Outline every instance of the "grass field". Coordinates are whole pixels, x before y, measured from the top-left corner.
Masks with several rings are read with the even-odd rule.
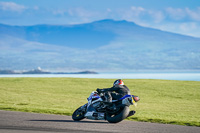
[[[86,98],[90,95],[91,91],[95,91],[97,87],[98,88],[104,88],[111,87],[114,79],[97,79],[63,78],[0,78],[0,110],[9,110],[29,112],[47,113],[56,114],[72,115],[73,111],[80,106],[87,102]],[[200,81],[187,81],[153,80],[148,80],[124,79],[125,84],[129,87],[133,95],[138,95],[141,99],[138,103],[138,107],[131,106],[131,109],[135,109],[137,113],[133,116],[129,118],[129,120],[144,121],[151,122],[166,123],[183,125],[196,126],[200,126]]]

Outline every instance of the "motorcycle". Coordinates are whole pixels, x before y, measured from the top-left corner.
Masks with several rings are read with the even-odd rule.
[[[112,100],[112,103],[104,102],[104,93],[98,93],[97,91],[93,91],[87,99],[88,101],[89,102],[75,110],[72,116],[72,119],[75,121],[79,121],[85,118],[93,120],[106,120],[110,123],[117,123],[125,119],[126,118],[131,116],[135,114],[135,112],[134,110],[130,111],[129,106],[131,105],[135,105],[136,107],[136,102],[138,102],[140,100],[138,96],[130,95],[126,95],[118,100]]]

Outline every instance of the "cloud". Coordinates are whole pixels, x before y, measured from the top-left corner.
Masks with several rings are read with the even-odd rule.
[[[152,18],[155,23],[159,23],[163,21],[165,18],[165,16],[163,12],[161,11],[150,11],[152,10],[148,11],[148,13]]]
[[[198,9],[194,10],[195,11],[188,9],[190,8],[185,8],[185,10],[188,16],[193,20],[200,21],[200,6]]]
[[[170,17],[172,19],[176,20],[180,20],[186,17],[186,13],[185,13],[184,9],[179,8],[175,8],[169,7],[165,9],[166,15]]]
[[[124,19],[129,21],[133,21],[139,24],[142,23],[149,22],[150,24],[153,23],[157,24],[167,22],[165,21],[172,22],[193,22],[200,21],[200,7],[196,8],[197,9],[183,8],[176,8],[168,7],[164,9],[159,9],[161,10],[142,8],[144,7],[130,6],[132,7],[125,9],[121,9],[117,11],[119,12],[109,12],[114,14],[118,13],[120,15],[119,18]]]
[[[77,18],[79,21],[84,22],[90,22],[96,20],[97,18],[101,18],[102,15],[98,12],[85,9],[86,8],[77,7],[79,8],[71,8],[67,10],[67,14],[70,15],[67,17],[72,18]]]
[[[95,13],[91,11],[87,10],[83,8],[72,8],[74,9],[69,9],[68,11],[69,15],[73,16],[77,16],[83,18],[88,18],[94,16]]]
[[[13,2],[0,2],[0,10],[7,11],[11,11],[16,12],[14,11],[18,12],[21,12],[25,10],[27,8],[25,6],[17,4]]]
[[[109,8],[107,8],[107,12],[111,12],[113,11]]]
[[[175,33],[186,35],[192,36],[195,37],[200,37],[199,34],[200,28],[200,24],[196,22],[166,22],[158,24],[152,24],[147,26],[150,27],[154,28],[159,29],[170,32]]]
[[[34,6],[33,9],[35,10],[39,10],[39,7],[38,6]]]
[[[155,23],[159,23],[163,21],[165,19],[165,15],[164,15],[163,11],[148,9],[141,7],[131,6],[130,8],[126,9],[122,9],[118,11],[121,16],[119,16],[119,18],[124,19],[129,21],[133,21],[139,24],[147,22]]]
[[[197,24],[193,22],[189,23],[181,23],[179,27],[181,31],[188,32],[188,31],[192,31],[198,28]]]
[[[187,8],[175,8],[170,7],[166,8],[165,12],[167,16],[169,16],[171,19],[176,20],[181,20],[196,21],[200,21],[200,7],[199,7],[196,9],[190,10],[192,9],[185,7]]]
[[[119,11],[118,12],[113,10],[111,13],[118,14],[118,18],[120,18],[125,20],[134,22],[137,24],[142,26],[154,28],[175,33],[183,34],[192,36],[196,37],[200,37],[199,30],[200,32],[200,27],[199,23],[200,19],[200,7],[196,8],[197,9],[183,8],[174,8],[170,7],[163,9],[157,10],[159,9],[149,9],[141,7],[131,6],[130,8],[117,10]]]
[[[122,18],[127,19],[131,19],[139,17],[142,15],[143,15],[147,12],[146,11],[144,8],[140,7],[131,6],[130,8],[126,9],[121,9],[116,12],[119,12],[119,16],[120,14]]]
[[[142,14],[140,13],[143,13],[147,10],[143,9],[145,8],[132,6],[131,9],[131,11],[134,16],[138,16]]]
[[[53,14],[56,15],[63,15],[61,16],[65,15],[66,10],[65,12],[65,10],[57,9],[58,10],[53,10]]]

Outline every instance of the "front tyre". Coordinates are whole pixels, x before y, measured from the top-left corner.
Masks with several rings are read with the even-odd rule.
[[[110,123],[117,123],[121,121],[126,118],[127,118],[127,117],[129,114],[129,108],[130,107],[126,106],[125,107],[121,109],[119,113],[112,115],[107,114],[106,117],[107,121]]]
[[[72,119],[75,121],[79,121],[85,118],[84,114],[85,116],[85,111],[83,111],[82,106],[80,107],[74,111],[74,113],[72,115]]]

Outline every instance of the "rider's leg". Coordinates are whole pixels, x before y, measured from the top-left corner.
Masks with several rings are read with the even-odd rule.
[[[118,100],[123,97],[123,96],[117,93],[111,93],[111,95],[113,100]]]
[[[106,92],[105,95],[105,102],[111,103],[112,101],[112,97],[110,92]]]
[[[105,95],[106,103],[109,109],[111,110],[115,110],[116,108],[115,104],[112,103],[113,96],[112,98],[112,96],[116,94],[114,93],[109,92],[105,93]]]

